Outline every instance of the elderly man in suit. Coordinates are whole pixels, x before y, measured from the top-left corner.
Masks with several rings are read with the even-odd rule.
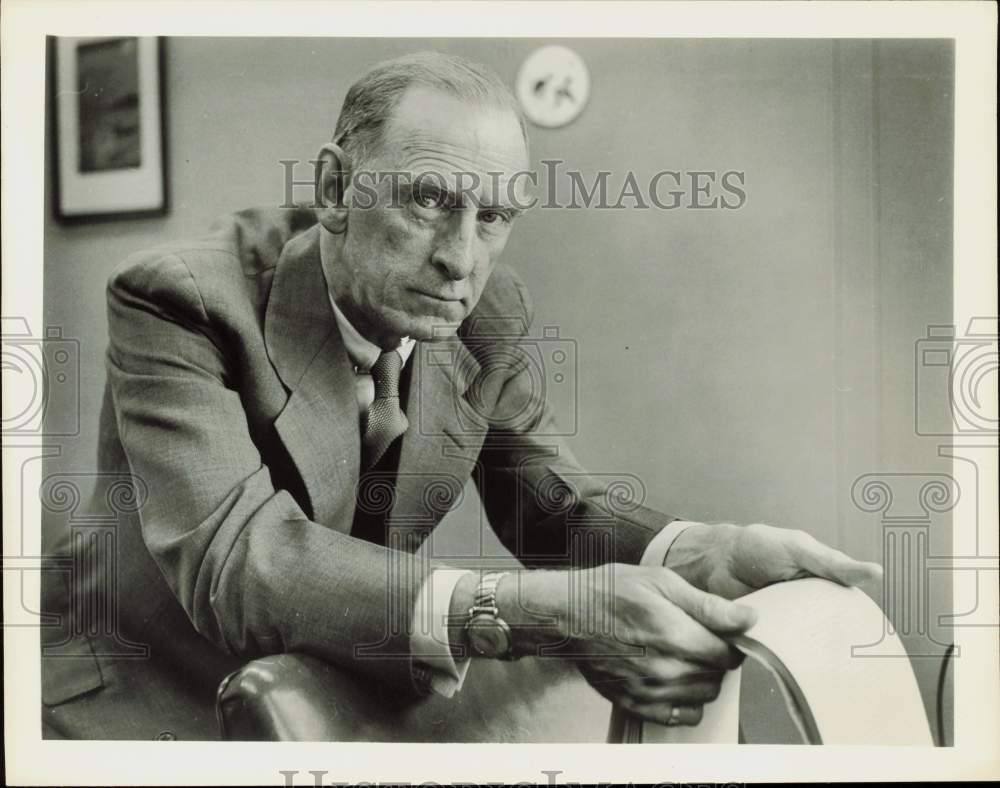
[[[314,209],[246,211],[220,223],[209,237],[140,254],[115,271],[108,285],[110,340],[99,460],[103,471],[127,475],[141,492],[141,507],[118,527],[117,595],[119,637],[150,645],[155,660],[174,667],[175,704],[188,697],[196,719],[211,714],[211,690],[226,671],[254,656],[304,652],[414,694],[453,694],[461,688],[470,659],[528,658],[546,646],[574,661],[597,690],[637,715],[669,724],[694,724],[738,656],[724,638],[752,625],[752,611],[731,600],[766,584],[811,573],[849,584],[877,578],[879,567],[855,561],[796,530],[688,522],[632,505],[619,506],[600,479],[587,476],[551,425],[554,415],[536,391],[517,347],[534,316],[526,287],[499,259],[524,203],[527,133],[515,100],[487,68],[456,57],[424,52],[378,65],[349,89],[333,140],[320,150]],[[448,566],[417,550],[472,476],[492,528],[525,568],[482,573]],[[101,664],[101,679],[54,693],[47,722],[62,735],[80,735],[71,722],[73,704],[97,701],[118,680],[132,700],[153,696],[159,678],[126,678],[127,669],[91,645]],[[127,717],[107,736],[146,735],[142,716]]]

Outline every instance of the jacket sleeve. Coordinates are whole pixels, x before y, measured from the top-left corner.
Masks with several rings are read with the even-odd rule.
[[[239,340],[209,320],[196,283],[182,258],[160,255],[119,270],[108,283],[109,332],[108,372],[119,434],[132,474],[144,482],[149,495],[140,515],[143,542],[198,632],[224,650],[248,658],[273,653],[299,651],[403,683],[410,681],[408,638],[413,601],[430,568],[410,554],[388,550],[311,521],[288,492],[277,488],[252,439],[244,407],[236,387],[238,368],[227,360],[226,349]]]
[[[534,363],[542,363],[542,369],[532,368],[531,363],[510,364],[495,400],[495,413],[505,416],[491,421],[482,450],[478,486],[490,523],[504,545],[528,567],[584,567],[616,562],[638,564],[651,540],[675,518],[644,507],[645,491],[641,478],[631,473],[588,473],[577,462],[557,424],[556,417],[537,381],[553,371],[544,369],[545,353],[536,353],[537,345],[546,341],[527,338],[527,333],[519,341],[522,350],[512,348],[491,355],[501,359],[517,358],[520,353],[533,354]],[[527,331],[534,317],[530,296],[515,274],[511,278],[523,316],[522,323]],[[524,419],[510,419],[510,413],[524,413]],[[488,369],[483,378],[495,377]]]

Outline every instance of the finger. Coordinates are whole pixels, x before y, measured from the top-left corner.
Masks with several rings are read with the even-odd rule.
[[[702,663],[686,660],[673,656],[662,654],[651,647],[644,656],[631,659],[629,669],[637,679],[651,685],[703,681],[719,681],[726,671],[716,668],[709,667]]]
[[[674,573],[667,576],[667,589],[669,597],[676,606],[672,610],[683,615],[675,615],[664,621],[664,635],[662,645],[654,644],[659,650],[688,660],[724,670],[735,668],[742,662],[742,654],[723,640],[714,630],[727,634],[743,632],[756,621],[756,613],[750,608],[695,588]]]
[[[696,726],[702,721],[704,711],[702,705],[696,705],[692,706],[675,706],[665,724],[670,725],[675,725]]]
[[[681,610],[674,607],[675,615],[663,623],[665,632],[661,643],[654,643],[654,647],[666,654],[671,654],[684,660],[723,671],[735,668],[743,661],[743,655],[737,649],[690,617]]]
[[[756,621],[756,612],[749,607],[698,589],[688,583],[679,576],[672,573],[668,580],[671,600],[696,621],[708,629],[723,634],[732,634],[741,633],[753,626]]]
[[[590,670],[588,666],[582,664],[578,666],[585,679],[597,692],[608,700],[625,708],[629,700],[627,680],[623,678],[618,680]]]
[[[661,683],[652,684],[644,682],[630,685],[626,694],[638,702],[647,703],[667,703],[690,706],[701,705],[711,702],[718,697],[721,687],[721,673],[720,681],[681,682],[665,684]]]
[[[669,726],[686,725],[691,726],[699,724],[703,715],[703,707],[699,705],[686,706],[668,703],[645,703],[627,700],[619,704],[629,712],[646,720]]]
[[[723,678],[725,671],[694,662],[671,658],[662,659],[646,657],[638,663],[635,672],[637,679],[649,685],[661,685],[719,681]],[[661,663],[668,663],[665,668]]]
[[[793,555],[802,568],[814,575],[849,586],[881,581],[883,574],[882,566],[874,563],[858,561],[839,551],[820,542],[810,535],[800,531],[803,535],[793,542]]]

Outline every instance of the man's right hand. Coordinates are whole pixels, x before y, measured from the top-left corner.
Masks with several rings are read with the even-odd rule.
[[[697,589],[667,568],[613,564],[585,570],[520,572],[504,580],[498,589],[497,606],[511,627],[517,653],[529,656],[574,659],[591,685],[606,698],[639,717],[665,724],[697,724],[701,719],[703,705],[717,697],[724,672],[739,665],[743,656],[721,636],[745,631],[756,621],[753,609]]]

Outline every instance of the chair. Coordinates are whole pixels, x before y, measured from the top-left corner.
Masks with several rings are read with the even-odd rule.
[[[219,688],[216,707],[221,738],[234,740],[425,742],[604,742],[612,705],[589,686],[573,665],[563,660],[538,658],[507,662],[474,659],[462,690],[451,699],[434,695],[411,701],[399,701],[371,680],[303,654],[285,654],[254,660],[225,678]]]
[[[728,675],[719,701],[706,707],[704,723],[696,728],[669,728],[628,718],[593,690],[571,662],[555,658],[528,658],[513,662],[473,660],[463,689],[451,699],[434,695],[418,700],[400,700],[370,680],[306,655],[288,654],[258,659],[230,674],[218,688],[217,713],[221,738],[233,740],[422,742],[686,742],[932,744],[915,678],[906,658],[861,660],[852,657],[852,644],[864,642],[867,625],[881,626],[884,620],[880,609],[860,591],[812,578],[771,586],[743,599],[758,610],[758,624],[736,643],[750,657],[742,670]],[[850,716],[842,713],[841,698],[863,696],[867,702]],[[898,639],[891,634],[886,642],[901,649]],[[788,621],[802,622],[790,629]]]

